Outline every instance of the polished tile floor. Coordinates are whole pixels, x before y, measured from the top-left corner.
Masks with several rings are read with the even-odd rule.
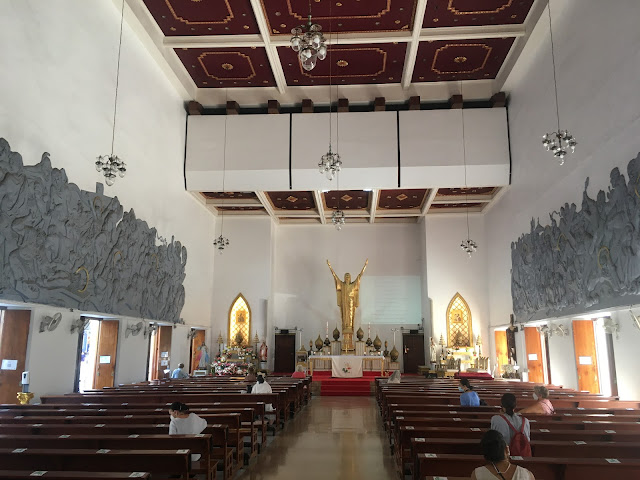
[[[374,397],[314,397],[309,404],[271,441],[258,457],[247,469],[238,475],[237,480],[352,480],[399,479],[395,469],[387,440]]]

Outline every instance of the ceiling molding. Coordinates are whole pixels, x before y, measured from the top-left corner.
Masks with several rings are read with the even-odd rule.
[[[316,205],[317,213],[319,217],[322,224],[326,224],[326,215],[324,206],[324,202],[322,192],[317,190],[313,191],[314,198]]]
[[[279,223],[279,219],[268,197],[265,192],[261,191],[255,191],[256,195],[273,221],[277,224]]]
[[[287,86],[286,81],[280,60],[277,51],[276,47],[271,44],[271,37],[269,31],[268,24],[264,14],[260,0],[250,0],[251,4],[259,29],[272,70],[276,83],[279,94],[284,94]]]
[[[371,191],[370,199],[371,203],[370,210],[370,223],[374,223],[375,222],[378,203],[380,195],[380,191],[379,189],[375,189]]]

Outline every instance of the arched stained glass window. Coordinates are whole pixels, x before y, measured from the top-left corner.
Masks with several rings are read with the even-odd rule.
[[[471,312],[467,303],[459,293],[456,293],[450,302],[446,312],[447,319],[448,347],[473,347],[472,319]]]
[[[229,311],[229,343],[233,345],[249,345],[251,328],[251,310],[249,304],[242,294],[239,294],[234,300]]]

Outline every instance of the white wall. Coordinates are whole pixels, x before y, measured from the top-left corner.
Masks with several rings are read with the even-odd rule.
[[[635,325],[629,314],[628,310],[622,310],[612,313],[611,318],[619,323],[620,329],[619,335],[613,335],[613,347],[615,356],[618,390],[619,395],[621,399],[635,400],[640,399],[640,384],[638,381],[638,369],[640,365],[638,358],[638,345],[640,345],[640,330]]]
[[[0,77],[0,136],[6,138],[14,151],[20,152],[26,165],[38,163],[44,151],[51,153],[52,166],[65,168],[69,181],[90,192],[102,179],[93,166],[96,156],[110,152],[120,12],[111,0],[80,2],[69,0],[20,0],[0,3],[0,65],[5,74]],[[125,22],[123,38],[115,150],[128,164],[127,176],[105,190],[108,195],[117,196],[126,210],[135,209],[137,217],[145,220],[167,239],[175,236],[189,250],[185,281],[186,301],[181,315],[188,324],[209,326],[211,314],[214,218],[184,189],[183,176],[185,113],[183,103],[169,82]],[[69,323],[82,313],[30,304],[34,311],[28,358],[32,390],[38,394],[67,393],[73,388],[78,337],[69,334]],[[141,335],[123,339],[128,319],[120,317],[121,323],[116,382],[144,380],[147,350]],[[55,332],[37,333],[41,317],[59,311],[63,313],[63,323]]]
[[[555,107],[547,12],[543,14],[504,88],[509,94],[509,119],[512,165],[512,186],[486,217],[488,260],[489,307],[492,325],[505,325],[512,310],[510,286],[510,243],[529,230],[531,217],[539,218],[542,225],[549,224],[548,214],[567,202],[580,206],[586,177],[590,177],[589,193],[593,198],[599,190],[608,187],[610,170],[617,166],[626,174],[626,164],[640,152],[640,98],[637,94],[637,80],[640,76],[640,32],[635,26],[640,14],[640,3],[633,0],[606,2],[575,0],[557,0],[552,3],[553,32],[556,60],[561,128],[570,130],[578,140],[576,153],[568,156],[564,166],[559,166],[541,144],[541,135],[556,128]],[[552,381],[569,386],[577,386],[574,358],[569,361],[573,341],[571,337],[551,339]],[[619,386],[629,392],[632,387],[623,384],[622,379],[631,379],[638,362],[617,362]],[[616,355],[628,355],[626,347],[616,348]],[[621,305],[629,302],[622,296],[616,304]]]

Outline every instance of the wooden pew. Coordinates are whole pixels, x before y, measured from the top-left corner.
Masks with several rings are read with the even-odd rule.
[[[0,463],[3,469],[14,470],[68,470],[100,472],[118,469],[149,472],[155,477],[166,477],[170,475],[179,475],[183,480],[188,480],[190,472],[190,450],[105,450],[82,449],[0,449]]]
[[[119,480],[129,480],[132,478],[137,478],[145,480],[150,478],[149,472],[97,472],[75,471],[35,471],[32,469],[23,471],[15,470],[0,470],[0,480],[31,480],[35,477],[53,480],[77,480],[96,479]]]

